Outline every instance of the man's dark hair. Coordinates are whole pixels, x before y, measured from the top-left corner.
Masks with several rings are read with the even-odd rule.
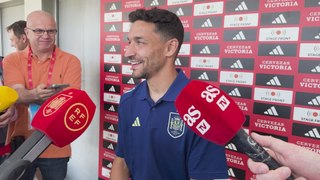
[[[22,20],[18,21],[17,21],[7,27],[6,30],[8,31],[12,30],[15,36],[20,37],[21,37],[21,35],[25,34],[25,31],[24,30],[26,26],[26,21]]]
[[[175,38],[179,41],[178,51],[178,53],[183,42],[184,34],[184,29],[182,24],[178,16],[172,12],[167,10],[161,9],[154,7],[156,8],[148,9],[150,10],[142,9],[138,9],[134,11],[129,14],[129,20],[132,24],[133,23],[138,20],[141,20],[147,22],[154,23],[156,27],[156,33],[160,33],[164,36],[165,40],[169,40],[170,39]]]

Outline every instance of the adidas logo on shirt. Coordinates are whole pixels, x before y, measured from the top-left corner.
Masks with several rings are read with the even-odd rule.
[[[133,122],[132,127],[140,127],[141,126],[140,122],[139,117],[136,117],[135,121]]]

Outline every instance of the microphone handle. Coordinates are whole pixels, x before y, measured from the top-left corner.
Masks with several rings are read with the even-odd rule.
[[[35,130],[31,135],[30,137],[26,139],[24,143],[12,154],[0,165],[0,180],[16,180],[21,178],[30,164],[50,145],[52,141],[43,133],[37,130]]]
[[[268,169],[274,170],[282,166],[273,158],[268,154],[266,150],[253,139],[245,132],[243,128],[241,128],[236,135],[232,138],[231,142],[234,143],[240,152],[244,153],[254,161],[258,162],[262,162],[266,164],[270,168]],[[292,180],[294,179],[292,175],[291,175],[286,179],[288,180]]]

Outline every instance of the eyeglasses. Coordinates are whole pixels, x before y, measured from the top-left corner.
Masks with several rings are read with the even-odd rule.
[[[52,36],[56,34],[57,33],[57,29],[50,29],[46,30],[42,29],[36,29],[26,28],[32,31],[37,35],[40,36],[44,34],[45,32],[49,35]]]

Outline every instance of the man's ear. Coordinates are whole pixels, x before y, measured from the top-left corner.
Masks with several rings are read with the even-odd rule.
[[[22,34],[22,39],[25,44],[27,41],[27,36],[24,34]]]
[[[176,52],[178,48],[179,44],[178,40],[174,38],[175,39],[172,39],[168,40],[166,44],[167,44],[166,55],[167,56],[175,56],[177,52]]]
[[[27,40],[28,34],[29,32],[27,28],[24,29],[24,30],[26,38]]]

